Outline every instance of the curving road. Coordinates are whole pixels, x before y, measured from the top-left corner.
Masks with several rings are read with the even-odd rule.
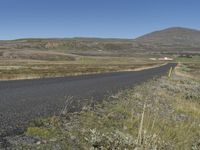
[[[168,64],[161,67],[141,71],[133,72],[129,72],[107,73],[95,75],[88,75],[72,77],[53,78],[45,79],[41,79],[14,81],[1,81],[0,84],[0,137],[8,135],[16,134],[25,128],[28,122],[39,117],[46,117],[55,114],[59,113],[62,108],[64,107],[67,97],[73,96],[74,104],[71,104],[71,111],[77,111],[79,106],[90,99],[94,99],[94,102],[103,99],[103,97],[112,93],[115,93],[120,90],[132,87],[138,83],[143,82],[156,76],[164,75],[168,72],[170,67],[175,67],[177,64]]]

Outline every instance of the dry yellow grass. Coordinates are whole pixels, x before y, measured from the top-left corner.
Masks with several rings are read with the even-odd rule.
[[[73,75],[90,74],[106,72],[130,71],[132,71],[146,69],[157,66],[162,63],[158,62],[149,62],[145,59],[140,59],[132,57],[113,57],[81,56],[77,56],[74,61],[68,60],[65,61],[61,60],[57,61],[37,60],[25,60],[27,59],[19,60],[0,60],[0,80],[10,80],[38,78],[57,77],[68,76]]]
[[[185,114],[189,114],[196,118],[199,118],[200,114],[200,106],[199,102],[193,101],[182,100],[184,99],[181,100],[179,98],[176,102],[175,108],[176,106],[177,111],[187,113]]]

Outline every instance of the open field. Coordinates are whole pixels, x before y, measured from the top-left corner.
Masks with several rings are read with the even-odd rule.
[[[196,63],[200,63],[200,55],[190,55],[192,56],[188,55],[190,56],[183,56],[185,57],[181,56],[177,57],[176,60],[177,61],[184,63],[191,63],[189,64],[193,63],[192,64]]]
[[[176,74],[176,73],[185,69],[181,65],[173,74],[171,78],[163,77],[149,81],[132,89],[124,91],[119,91],[118,94],[106,98],[101,104],[85,106],[80,113],[68,113],[68,107],[66,107],[61,111],[60,116],[55,116],[50,118],[34,121],[27,130],[24,135],[10,138],[11,145],[20,149],[26,148],[45,149],[109,149],[114,148],[125,149],[138,149],[145,150],[150,149],[179,150],[186,150],[190,149],[197,150],[199,149],[200,127],[199,128],[200,120],[200,106],[199,102],[200,96],[200,81],[193,79],[196,69],[200,69],[199,67],[190,71],[190,78]],[[182,73],[188,72],[188,71],[182,71]],[[186,67],[190,68],[190,66],[191,64]]]
[[[176,58],[176,61],[197,63],[200,59],[199,43],[200,31],[196,30],[178,27],[174,27],[159,31],[153,32],[137,38],[135,39],[113,39],[91,38],[58,38],[42,39],[36,38],[11,40],[5,41],[0,41],[0,79],[8,80],[9,79],[20,79],[39,78],[61,76],[83,74],[105,72],[127,70],[133,70],[137,68],[143,68],[164,62],[154,61],[150,61],[149,58],[169,57]],[[185,57],[176,57],[178,56],[187,56]],[[186,57],[192,55],[192,57]]]
[[[110,72],[121,71],[132,70],[140,68],[146,68],[162,64],[165,62],[153,61],[149,61],[148,58],[142,57],[139,58],[135,57],[113,57],[109,56],[105,57],[97,56],[86,56],[70,55],[71,59],[67,60],[62,60],[61,58],[57,58],[60,60],[49,60],[50,58],[47,60],[22,59],[17,59],[7,60],[9,59],[0,60],[0,80],[19,79],[41,78],[50,77],[66,76],[73,75],[88,74],[95,73]],[[65,55],[69,56],[69,54],[65,54]]]
[[[0,41],[0,80],[19,79],[41,78],[48,77],[52,77],[74,75],[95,73],[117,71],[132,70],[145,67],[154,66],[162,63],[148,60],[150,53],[139,54],[134,50],[132,53],[132,40],[114,39],[92,39],[83,38],[79,39],[73,38],[75,39],[24,39],[9,41]]]
[[[178,75],[183,76],[196,79],[196,80],[200,80],[200,63],[182,63],[184,64],[179,64],[178,68],[177,69],[177,74],[180,74]]]

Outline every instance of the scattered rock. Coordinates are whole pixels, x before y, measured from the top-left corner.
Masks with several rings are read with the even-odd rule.
[[[36,144],[39,145],[41,144],[41,141],[37,141]]]

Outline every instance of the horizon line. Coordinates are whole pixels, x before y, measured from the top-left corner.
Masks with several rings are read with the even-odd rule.
[[[136,36],[131,38],[132,37],[112,37],[96,36],[64,36],[66,37],[60,36],[61,37],[57,36],[56,37],[52,36],[48,36],[44,37],[40,36],[36,37],[37,36],[29,37],[22,37],[16,38],[4,39],[0,39],[0,41],[8,41],[25,40],[31,39],[35,40],[39,39],[43,40],[47,39],[51,40],[52,39],[113,39],[130,40],[134,40],[138,38],[147,34],[154,33],[152,32],[160,31],[168,29],[179,28],[193,30],[200,31],[200,29],[193,28],[189,27],[177,26],[173,26],[171,27],[163,28],[147,32],[143,34],[139,35]]]

